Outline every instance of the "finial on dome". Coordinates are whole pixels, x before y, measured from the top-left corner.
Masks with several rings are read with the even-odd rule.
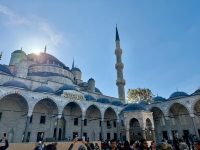
[[[74,56],[73,58],[72,69],[74,68]]]
[[[20,50],[22,51],[22,46]]]
[[[176,88],[176,89],[178,93],[178,88]]]
[[[47,48],[47,44],[46,46],[45,44],[44,53],[46,53]]]

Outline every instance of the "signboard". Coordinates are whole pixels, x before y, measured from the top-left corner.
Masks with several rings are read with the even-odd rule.
[[[68,90],[64,90],[62,95],[63,97],[73,99],[80,100],[84,99],[83,96],[83,94],[75,91]]]

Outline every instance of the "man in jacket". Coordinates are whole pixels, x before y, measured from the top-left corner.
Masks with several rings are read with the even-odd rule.
[[[0,149],[1,150],[6,150],[9,146],[9,144],[7,140],[7,137],[3,136],[1,141],[4,140],[5,140],[5,146],[1,146]]]

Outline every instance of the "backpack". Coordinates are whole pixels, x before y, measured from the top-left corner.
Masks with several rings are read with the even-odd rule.
[[[54,147],[53,144],[50,144],[46,146],[46,150],[53,150]]]

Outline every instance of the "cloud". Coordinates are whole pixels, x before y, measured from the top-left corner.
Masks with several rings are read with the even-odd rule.
[[[55,33],[55,32],[51,26],[51,25],[44,21],[44,19],[37,17],[30,17],[32,16],[27,17],[23,17],[15,13],[6,7],[1,5],[0,6],[0,12],[9,18],[9,21],[3,22],[7,25],[23,25],[36,28],[37,30],[42,32],[48,40],[51,43],[55,46],[57,46],[62,42],[63,38],[62,34]]]

